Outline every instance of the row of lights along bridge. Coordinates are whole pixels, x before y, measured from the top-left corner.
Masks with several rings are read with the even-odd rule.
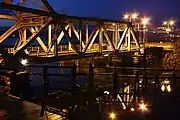
[[[132,23],[139,32],[142,27],[143,29],[141,30],[146,30],[147,32],[147,27],[150,23],[151,19],[150,17],[146,16],[141,17],[139,13],[134,12],[132,13],[127,13],[123,15],[123,20],[130,22],[132,22]],[[171,19],[170,20],[166,20],[162,22],[162,28],[161,26],[162,30],[163,30],[168,33],[173,31],[175,28],[175,20]]]

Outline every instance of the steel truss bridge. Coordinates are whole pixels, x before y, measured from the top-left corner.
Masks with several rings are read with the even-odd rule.
[[[140,47],[135,32],[131,23],[116,20],[112,20],[92,18],[69,16],[62,14],[58,14],[46,0],[41,0],[36,3],[29,0],[20,0],[18,4],[10,0],[3,0],[5,1],[0,3],[0,9],[7,9],[11,11],[11,14],[0,14],[0,18],[8,20],[14,20],[15,24],[10,28],[6,32],[0,36],[0,44],[9,39],[10,35],[18,32],[19,34],[18,40],[15,42],[14,47],[10,49],[11,53],[19,59],[26,55],[32,58],[40,59],[46,57],[48,62],[49,59],[56,60],[74,59],[95,56],[99,56],[103,54],[108,52],[117,53],[133,51],[139,51]],[[38,49],[33,49],[32,44],[37,42],[39,46]],[[33,5],[41,6],[36,9],[30,6],[33,2]],[[66,43],[66,45],[62,45],[61,43]]]
[[[0,36],[0,51],[4,61],[11,65],[17,66],[13,63],[16,63],[21,59],[28,57],[36,61],[40,60],[41,61],[46,58],[44,61],[52,61],[83,58],[87,57],[98,56],[109,53],[117,54],[123,52],[139,51],[141,47],[138,42],[134,29],[131,23],[122,21],[102,19],[71,16],[59,14],[54,10],[46,0],[39,0],[37,3],[32,0],[21,0],[17,3],[12,0],[3,0],[5,1],[0,3],[0,8],[4,9],[8,9],[11,13],[0,14],[0,19],[10,20],[14,20],[15,24]],[[42,115],[47,108],[46,104],[61,109],[53,112],[61,113],[65,107],[68,111],[83,108],[89,110],[92,116],[94,115],[95,111],[93,112],[94,108],[98,106],[101,110],[99,111],[107,112],[115,103],[114,109],[117,109],[116,105],[121,109],[125,109],[129,110],[132,108],[136,109],[136,103],[140,102],[143,99],[148,100],[148,89],[153,90],[154,95],[150,95],[155,100],[156,96],[161,96],[160,88],[161,82],[159,78],[163,77],[158,74],[153,76],[147,74],[147,69],[139,69],[132,75],[122,75],[118,73],[121,68],[116,68],[111,69],[112,73],[95,73],[92,65],[89,66],[89,73],[77,73],[75,65],[71,67],[71,75],[61,74],[51,74],[47,73],[47,68],[44,68],[43,73],[35,75],[42,75],[44,82],[44,90],[47,98],[42,102]],[[65,95],[57,92],[50,97],[47,96],[48,76],[71,76],[72,88],[70,92],[71,93],[65,92]],[[100,90],[95,90],[94,79],[98,76],[100,77],[104,75],[111,75],[112,87],[107,86],[107,90],[103,85]],[[19,37],[13,46],[13,48],[5,49],[2,48],[2,43],[8,40],[13,33],[18,33]],[[82,86],[78,91],[77,84],[77,76],[87,76],[89,81],[88,86],[84,87],[85,93]],[[177,79],[175,72],[173,70],[173,76],[167,78],[174,78],[171,82],[173,87],[172,92],[174,93],[176,87],[175,83]],[[33,43],[38,43],[39,46],[33,47]],[[118,82],[126,77],[126,81]],[[36,8],[29,6],[33,3]],[[69,106],[70,103],[74,107],[71,109]],[[54,105],[50,105],[49,103],[54,103]],[[61,43],[67,43],[64,45]],[[16,59],[17,61],[11,61]],[[47,111],[52,111],[52,109]]]

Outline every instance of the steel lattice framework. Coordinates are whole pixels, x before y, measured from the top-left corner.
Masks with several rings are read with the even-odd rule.
[[[140,47],[134,31],[133,27],[130,22],[125,22],[113,20],[100,19],[94,18],[90,18],[71,16],[56,13],[47,0],[41,0],[37,1],[33,0],[20,0],[17,6],[17,1],[15,2],[12,0],[3,0],[5,1],[0,3],[0,8],[12,10],[15,15],[0,14],[0,18],[3,19],[13,20],[16,21],[14,25],[3,34],[0,37],[0,44],[4,42],[12,33],[18,31],[19,35],[19,38],[14,45],[14,48],[11,48],[11,53],[17,56],[21,56],[21,54],[25,52],[28,56],[35,57],[46,57],[56,59],[54,58],[68,59],[83,58],[83,57],[95,55],[96,56],[101,55],[108,52],[118,53],[124,51],[138,51]],[[26,6],[30,4],[42,6],[35,9],[28,6]],[[35,42],[39,43],[38,47],[32,47],[32,44]],[[61,43],[67,43],[66,45],[62,45]],[[46,38],[41,36],[45,34]]]

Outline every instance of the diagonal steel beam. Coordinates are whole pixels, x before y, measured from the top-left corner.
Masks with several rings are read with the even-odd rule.
[[[61,22],[60,26],[62,30],[64,33],[64,34],[71,45],[73,50],[79,55],[80,55],[80,53],[77,48],[74,44],[72,40],[72,37],[69,36],[68,32],[65,28],[64,22]]]
[[[98,29],[98,25],[96,25],[92,32],[93,33],[91,33],[86,45],[83,50],[83,52],[87,52],[86,51],[89,47],[89,46],[92,42],[92,40],[93,36],[97,33]]]
[[[54,19],[51,18],[47,20],[46,24],[42,25],[39,29],[39,30],[34,33],[36,34],[31,35],[27,40],[27,42],[19,47],[15,50],[14,54],[17,54],[22,51],[26,49],[26,47],[34,41],[34,39],[36,39],[48,26],[52,21]]]
[[[9,15],[0,14],[0,19],[13,20],[17,20],[19,19],[15,16]]]
[[[50,12],[55,12],[55,11],[52,7],[47,0],[41,0],[42,2],[45,6]]]
[[[79,35],[77,31],[73,25],[70,26],[72,27],[74,34],[75,32],[75,34],[77,38],[79,42],[80,40],[79,39]],[[82,41],[82,46],[84,49],[85,45]]]
[[[110,39],[108,34],[104,26],[105,25],[101,25],[101,28],[103,31],[108,43],[110,44],[111,48],[115,51],[116,50],[114,45],[111,39]]]
[[[135,32],[133,28],[131,27],[130,26],[130,31],[132,35],[133,39],[134,40],[137,47],[140,48],[140,45],[137,39],[137,35],[136,37]]]
[[[9,38],[9,34],[10,35],[14,32],[19,29],[20,26],[18,26],[22,23],[19,21],[17,22],[9,29],[3,34],[0,36],[0,45],[8,36]]]
[[[37,37],[36,39],[45,52],[47,51],[47,48],[40,37]],[[35,34],[36,30],[35,29],[31,27],[30,29],[29,27],[30,32],[33,34]]]
[[[5,3],[12,4],[13,0],[4,0]]]
[[[64,36],[64,32],[62,30],[57,39],[57,46],[59,44]],[[51,41],[51,44],[48,49],[49,52],[49,50],[53,51],[54,47],[54,44],[53,46]],[[68,29],[70,25],[68,24],[69,25],[65,26],[65,30],[67,30]]]
[[[122,35],[120,41],[119,41],[117,49],[119,50],[122,44],[123,40],[126,35],[127,32],[129,28],[128,26],[126,29],[125,27],[125,30]]]
[[[62,30],[61,32],[57,39],[57,43],[58,45],[61,41],[64,35],[64,32]],[[66,27],[65,25],[65,30],[66,30],[70,27],[69,23]]]
[[[17,5],[9,4],[2,2],[0,2],[0,8],[8,9],[17,11],[30,13],[37,14],[43,16],[55,17],[55,18],[60,17],[64,16],[56,13],[54,13],[45,11],[31,8],[19,6]]]
[[[84,49],[83,53],[84,52],[85,53],[87,49],[91,47],[98,34],[100,30],[98,29],[97,29],[93,37],[91,37],[93,38],[89,40],[88,43]]]

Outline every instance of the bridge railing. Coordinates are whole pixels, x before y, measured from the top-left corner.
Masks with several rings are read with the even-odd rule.
[[[115,100],[116,99],[117,99],[118,94],[120,98],[118,98],[121,102],[122,106],[127,107],[125,108],[131,107],[142,100],[145,99],[149,100],[149,98],[157,99],[156,98],[157,96],[161,96],[167,94],[175,93],[177,89],[180,85],[180,77],[178,74],[180,70],[173,71],[175,70],[172,69],[166,70],[168,69],[154,69],[150,68],[144,69],[145,68],[111,67],[102,67],[94,66],[90,65],[89,67],[81,67],[77,66],[73,65],[75,66],[29,66],[29,68],[40,68],[44,72],[36,73],[32,73],[32,75],[38,75],[42,76],[42,79],[45,80],[43,83],[50,83],[51,79],[55,79],[56,76],[57,81],[65,81],[69,82],[69,87],[72,93],[77,93],[75,92],[79,90],[79,87],[83,90],[91,92],[94,92],[90,94],[98,94],[100,98],[100,96],[105,96],[103,95],[110,96],[104,100],[109,103],[114,95]],[[69,70],[68,74],[67,72],[61,73],[56,73],[55,70],[59,71],[59,69],[67,69]],[[87,70],[82,72],[81,68]],[[53,69],[53,72],[47,70]],[[58,86],[58,83],[55,85]]]
[[[44,49],[40,46],[35,46],[37,45],[33,46],[27,47],[27,49],[25,50],[27,54],[38,56],[46,55],[51,54],[53,54],[53,51],[45,52]],[[102,46],[102,51],[100,51],[100,49],[98,48],[100,48],[99,44],[93,44],[92,47],[87,49],[87,53],[100,52],[112,51],[111,50],[110,44],[109,46],[107,43],[103,43]],[[70,45],[58,45],[58,54],[68,55],[74,53],[73,49],[68,46]],[[5,50],[9,51],[8,52],[8,53],[12,53],[13,54],[15,50],[13,47],[5,47]],[[120,50],[123,51],[127,50],[128,49],[126,45],[124,44],[123,44]],[[133,46],[133,43],[131,47],[137,50],[135,43]],[[79,47],[78,43],[76,46]]]

